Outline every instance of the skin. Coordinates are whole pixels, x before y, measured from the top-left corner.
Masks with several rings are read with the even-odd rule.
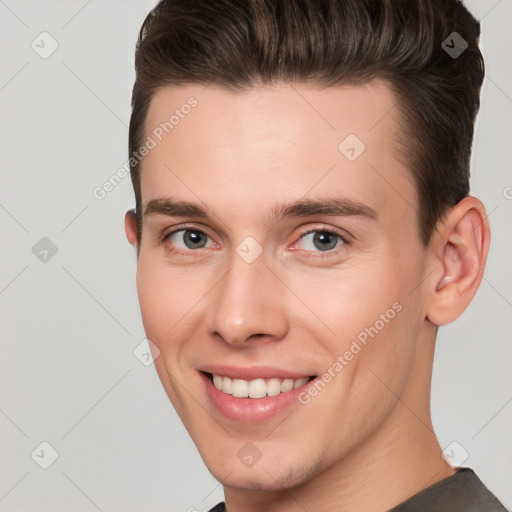
[[[161,88],[153,98],[146,125],[148,134],[192,95],[199,101],[197,107],[144,158],[141,179],[143,205],[152,199],[169,197],[209,207],[214,215],[205,219],[154,214],[143,217],[142,240],[137,240],[136,222],[131,211],[124,217],[128,241],[139,248],[137,286],[145,333],[160,351],[154,362],[161,382],[211,474],[223,484],[228,512],[267,511],[387,510],[454,472],[443,458],[430,420],[430,383],[437,326],[454,321],[468,305],[480,284],[489,245],[489,228],[482,202],[470,196],[448,211],[426,248],[420,239],[416,217],[418,198],[412,177],[398,150],[399,129],[395,97],[385,83],[378,80],[363,86],[321,89],[295,84],[259,87],[237,94],[214,87],[186,86]],[[371,326],[397,301],[403,308],[307,405],[298,404],[269,421],[253,425],[224,418],[207,398],[196,370],[209,362],[244,366],[271,365],[310,375],[322,375],[367,326]],[[301,199],[324,199],[338,196],[366,205],[377,213],[376,219],[353,215],[292,217],[273,223],[268,216],[273,206]],[[337,148],[348,134],[355,134],[367,147],[352,163]],[[256,239],[264,252],[249,264],[235,250],[248,235]],[[315,228],[321,234],[323,226],[334,229],[348,241],[332,236],[328,250],[303,234]],[[261,458],[249,469],[236,456],[249,440],[261,451]],[[164,236],[184,226],[204,232],[203,248],[192,247],[181,230],[163,241]]]

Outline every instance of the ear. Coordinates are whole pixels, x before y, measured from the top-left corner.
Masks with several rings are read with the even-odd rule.
[[[486,262],[490,240],[490,230],[484,205],[476,198],[469,196],[462,200],[448,212],[445,219],[440,222],[430,244],[431,252],[435,269],[428,284],[430,297],[427,310],[427,319],[437,326],[448,324],[460,316],[472,300],[481,282]]]
[[[125,215],[125,231],[128,241],[132,246],[137,247],[138,245],[138,230],[137,219],[136,215],[135,210],[131,209],[132,210],[127,211]]]

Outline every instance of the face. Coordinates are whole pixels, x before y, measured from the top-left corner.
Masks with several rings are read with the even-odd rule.
[[[153,98],[147,120],[147,134],[155,143],[143,161],[141,179],[143,219],[137,277],[137,285],[144,327],[156,351],[155,368],[170,399],[213,476],[231,488],[276,490],[298,485],[372,447],[382,447],[406,428],[395,407],[399,399],[419,401],[413,369],[417,367],[420,342],[426,335],[422,281],[426,273],[426,252],[420,240],[416,220],[417,196],[410,172],[400,160],[396,100],[384,82],[373,82],[363,86],[322,89],[286,84],[234,94],[214,87],[187,86],[161,89]],[[172,129],[161,129],[175,112]],[[133,236],[133,225],[127,224],[127,232]]]

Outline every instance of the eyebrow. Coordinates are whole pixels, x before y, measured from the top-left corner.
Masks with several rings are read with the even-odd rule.
[[[345,198],[334,198],[298,200],[290,203],[275,205],[271,210],[268,219],[270,223],[277,223],[285,218],[304,217],[316,215],[337,216],[353,216],[365,218],[371,220],[377,220],[378,216],[377,211],[362,203]],[[178,217],[208,218],[215,216],[211,210],[198,204],[186,201],[177,201],[170,197],[150,199],[143,210],[144,216],[159,215]]]

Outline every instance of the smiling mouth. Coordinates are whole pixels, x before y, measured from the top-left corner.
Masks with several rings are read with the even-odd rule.
[[[291,391],[305,385],[317,377],[315,376],[305,377],[297,379],[273,377],[269,379],[259,378],[248,380],[238,379],[206,372],[203,372],[218,390],[228,395],[239,398],[263,398],[267,396],[274,396]]]

